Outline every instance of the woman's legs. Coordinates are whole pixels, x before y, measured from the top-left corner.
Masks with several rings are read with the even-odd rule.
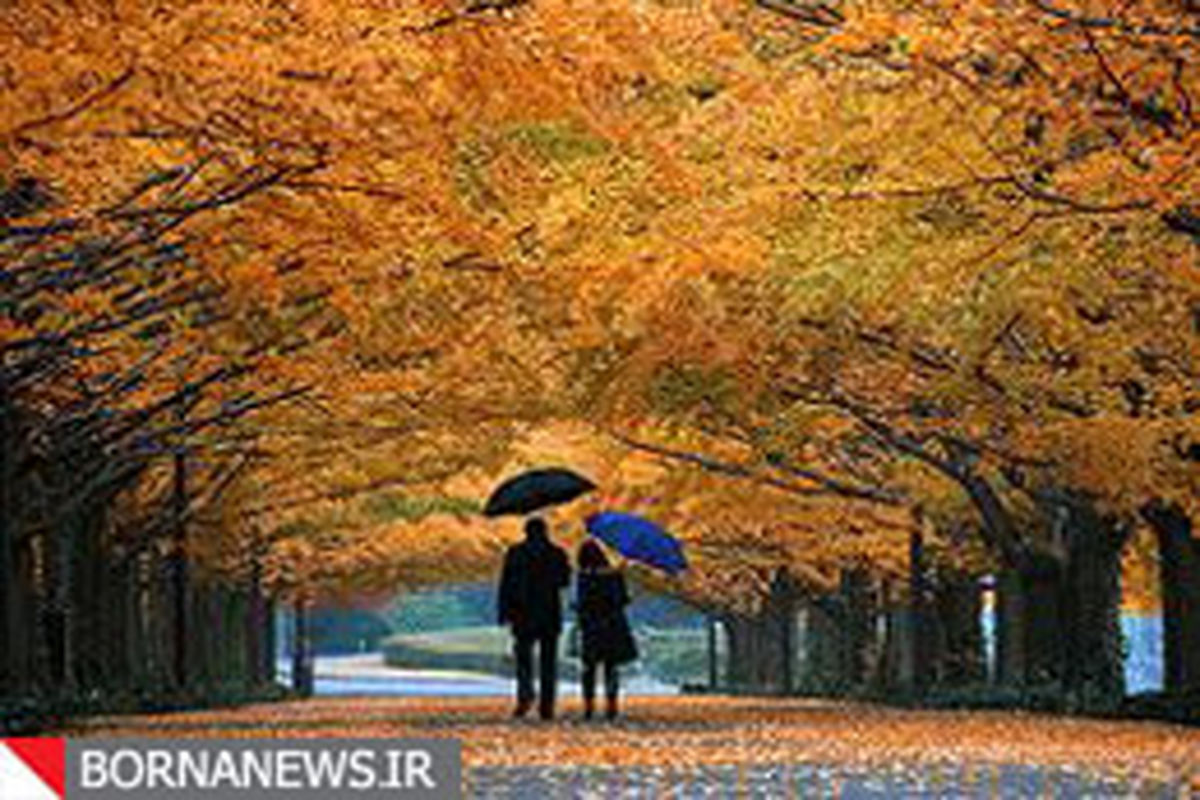
[[[589,718],[593,715],[597,665],[596,661],[584,660],[581,679],[585,710],[585,718]]]
[[[619,676],[618,669],[618,664],[614,661],[604,661],[604,678],[607,703],[606,715],[609,719],[616,718],[618,711]],[[594,672],[593,674],[593,692],[594,690]]]

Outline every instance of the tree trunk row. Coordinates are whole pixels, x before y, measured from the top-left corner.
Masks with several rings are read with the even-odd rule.
[[[1121,552],[1128,532],[1084,507],[1073,511],[1062,527],[1060,554],[1027,557],[1019,566],[1002,571],[997,579],[997,679],[1000,684],[1022,689],[1038,688],[1059,698],[1069,708],[1104,709],[1119,704],[1125,693],[1122,638],[1120,628],[1121,586]]]
[[[0,730],[47,718],[54,711],[208,700],[259,693],[274,683],[272,602],[263,592],[261,568],[255,563],[248,576],[238,581],[204,574],[188,563],[185,522],[188,503],[187,465],[181,449],[175,460],[175,477],[169,510],[173,536],[130,546],[132,537],[119,537],[112,512],[115,496],[96,488],[96,475],[78,468],[79,463],[105,463],[88,441],[33,442],[22,423],[29,415],[18,408],[0,387]]]
[[[1149,505],[1143,512],[1156,534],[1160,557],[1160,578],[1163,608],[1164,690],[1171,694],[1200,696],[1200,540],[1194,538],[1192,521],[1177,505]]]
[[[727,615],[722,619],[730,646],[725,682],[733,689],[769,693],[799,692],[834,696],[871,693],[920,697],[931,690],[984,685],[988,680],[988,657],[983,625],[984,593],[977,578],[954,570],[929,570],[920,537],[914,537],[911,550],[913,569],[907,587],[875,581],[864,568],[845,569],[836,592],[802,595],[776,582],[768,600],[756,615]],[[995,683],[1020,688],[1049,686],[1065,704],[1093,709],[1120,699],[1124,688],[1120,630],[1120,536],[1091,520],[1092,528],[1076,532],[1081,543],[1066,571],[1050,558],[999,574],[996,582]],[[1098,546],[1097,537],[1105,537],[1106,547]]]
[[[131,557],[117,557],[105,551],[98,521],[77,520],[72,533],[30,535],[17,542],[10,536],[1,559],[5,625],[0,628],[0,657],[4,678],[0,688],[0,720],[18,711],[35,717],[44,712],[83,706],[116,707],[131,703],[197,701],[258,693],[274,683],[273,602],[263,593],[256,576],[243,584],[192,575],[181,606],[171,559],[150,549]],[[180,682],[178,654],[181,642],[186,653],[184,681]],[[178,614],[184,612],[187,641],[181,641]]]

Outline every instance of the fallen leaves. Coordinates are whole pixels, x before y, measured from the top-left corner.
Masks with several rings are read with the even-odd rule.
[[[558,722],[512,721],[508,698],[340,698],[159,715],[96,718],[78,722],[65,732],[72,736],[253,737],[447,737],[462,740],[466,767],[594,766],[697,769],[706,765],[825,764],[883,770],[944,765],[1034,765],[1111,776],[1172,781],[1200,775],[1200,731],[1156,723],[1068,718],[1023,713],[905,710],[817,700],[675,696],[629,698],[623,709],[625,716],[615,724],[583,722],[576,699],[565,699]]]

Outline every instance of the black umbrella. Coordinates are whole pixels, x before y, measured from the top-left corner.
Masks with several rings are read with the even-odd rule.
[[[591,481],[569,470],[561,468],[532,469],[505,481],[490,495],[484,509],[484,516],[491,517],[506,515],[525,515],[543,508],[568,502],[597,487]]]

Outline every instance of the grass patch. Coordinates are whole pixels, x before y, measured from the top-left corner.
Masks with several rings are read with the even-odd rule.
[[[507,628],[496,626],[477,626],[436,632],[395,635],[384,640],[382,647],[386,664],[395,668],[479,672],[506,677],[514,675],[511,636]],[[635,631],[641,658],[621,671],[624,675],[647,675],[666,684],[706,683],[708,672],[705,630],[697,628],[643,628]],[[570,625],[559,640],[559,675],[569,680],[578,679],[580,668],[577,637]]]
[[[515,673],[511,636],[507,628],[496,626],[481,626],[426,633],[395,635],[383,641],[384,663],[391,667],[407,669],[478,672],[510,678]],[[566,657],[566,637],[560,637],[559,676],[569,680],[578,678],[577,663]]]
[[[548,164],[569,165],[578,161],[603,155],[609,151],[609,142],[592,134],[574,122],[557,121],[521,124],[510,127],[504,135],[505,140],[529,150],[540,160]]]

